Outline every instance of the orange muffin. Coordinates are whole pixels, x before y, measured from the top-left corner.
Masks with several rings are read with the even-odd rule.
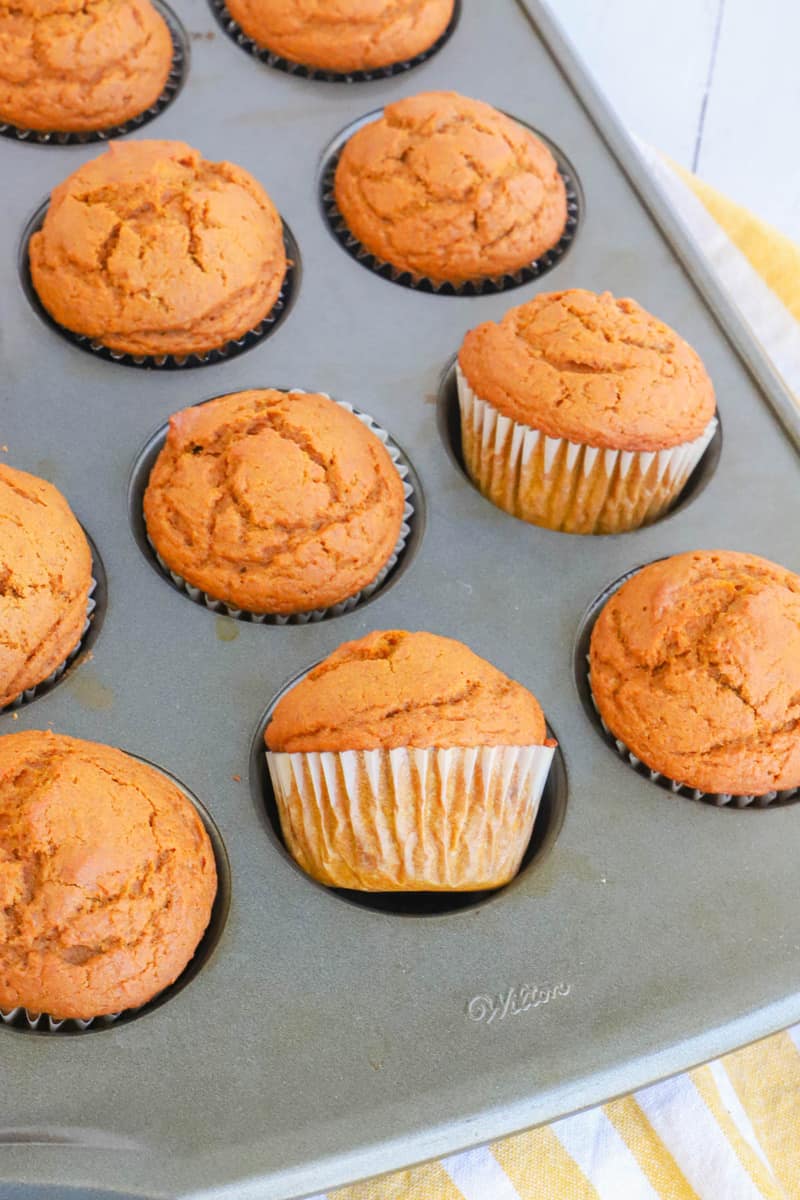
[[[232,394],[179,412],[171,418],[166,442],[153,468],[144,498],[144,512],[149,539],[166,566],[192,586],[236,610],[287,615],[335,606],[383,579],[404,531],[404,487],[397,469],[380,439],[351,412],[324,395],[256,389]]]
[[[567,219],[566,189],[550,150],[530,131],[485,103],[450,92],[428,92],[387,105],[381,118],[362,127],[346,143],[336,168],[334,190],[336,204],[351,234],[376,258],[421,279],[455,284],[514,272],[528,265],[560,241]]]
[[[246,34],[259,45],[282,58],[319,70],[343,73],[374,70],[405,61],[425,52],[444,34],[453,16],[454,0],[337,0],[333,3],[323,0],[227,0],[228,11]]]
[[[0,0],[0,118],[23,130],[81,132],[102,130],[117,126],[142,113],[155,103],[164,89],[172,65],[173,45],[166,22],[147,0]]]
[[[646,766],[675,782],[706,793],[740,796],[790,790],[800,786],[800,576],[755,555],[726,551],[696,551],[655,562],[636,573],[608,600],[593,629],[590,654],[591,687],[599,712],[613,735]]]
[[[617,533],[647,524],[662,515],[682,490],[716,431],[714,387],[698,355],[680,336],[634,301],[578,289],[541,295],[507,312],[500,322],[486,322],[468,332],[459,352],[457,373],[464,459],[470,475],[483,494],[500,508],[531,523],[570,533]]]
[[[280,293],[287,267],[281,220],[266,192],[248,172],[227,162],[209,162],[182,141],[112,142],[106,152],[80,167],[53,191],[42,229],[31,237],[29,250],[32,280],[38,296],[54,320],[72,332],[89,337],[118,352],[144,356],[183,356],[219,348],[251,331],[270,313]]]
[[[532,694],[457,641],[427,633],[375,632],[340,647],[280,699],[265,732],[269,766],[287,847],[304,870],[324,884],[369,891],[442,891],[479,890],[504,885],[516,874],[529,839],[554,751],[540,706]]]
[[[78,645],[86,628],[88,600],[92,586],[92,558],[87,539],[63,495],[48,482],[0,463],[0,628],[0,708],[48,678],[69,656]]]
[[[197,811],[179,788],[156,769],[111,747],[52,733],[32,731],[0,737],[0,1009],[26,1008],[30,1012],[84,1020],[141,1006],[177,979],[192,957],[209,921],[218,883],[212,845]]]

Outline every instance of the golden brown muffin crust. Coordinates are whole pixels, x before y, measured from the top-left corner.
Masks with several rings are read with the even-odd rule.
[[[0,708],[49,676],[64,661],[79,642],[85,625],[92,573],[91,553],[86,537],[63,495],[48,482],[0,463]]]
[[[457,641],[424,632],[376,631],[361,639],[343,644],[279,700],[264,736],[269,750],[291,752],[362,750],[401,747],[456,747],[545,744],[546,730],[542,709],[531,693]]]
[[[149,536],[166,563],[191,584],[232,606],[256,612],[293,613],[333,605],[360,591],[375,578],[392,553],[400,535],[404,506],[403,483],[384,445],[358,418],[324,395],[260,390],[232,394],[173,415],[166,442],[153,469],[143,502]]]
[[[63,132],[101,130],[120,125],[149,108],[161,96],[172,64],[173,48],[170,32],[162,17],[147,0],[0,0],[0,118],[22,129]]]
[[[48,732],[27,732],[0,737],[0,1008],[7,1010],[18,1006],[59,1017],[84,1019],[141,1006],[181,975],[208,924],[217,884],[213,848],[197,811],[179,789],[159,771],[111,747]]]
[[[253,329],[270,312],[280,292],[287,267],[280,216],[260,184],[244,169],[226,162],[209,162],[182,141],[112,142],[105,153],[82,166],[54,189],[42,230],[30,239],[30,261],[33,283],[44,306],[59,325],[98,340],[113,350],[136,355],[185,355],[219,347]]]
[[[228,0],[227,9],[247,35],[263,47],[284,58],[317,69],[343,73],[384,67],[410,59],[429,49],[445,31],[453,15],[454,0]]]
[[[467,333],[459,353],[459,364],[472,390],[504,415],[553,437],[598,447],[634,451],[652,451],[669,448],[699,438],[715,413],[714,388],[697,353],[676,333],[633,300],[577,289],[541,295],[508,311],[499,323],[486,322]]]
[[[344,146],[335,174],[335,199],[344,220],[355,237],[374,255],[416,276],[455,283],[514,271],[530,263],[558,242],[566,225],[566,190],[550,150],[527,129],[485,103],[450,92],[428,92],[387,105],[381,118],[359,129]]]
[[[590,655],[592,692],[607,726],[647,766],[682,784],[711,793],[758,794],[800,786],[800,576],[755,555],[725,551],[696,551],[656,562],[638,572],[607,602],[593,630]]]

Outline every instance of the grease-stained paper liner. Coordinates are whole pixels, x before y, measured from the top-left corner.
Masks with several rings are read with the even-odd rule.
[[[69,1018],[57,1018],[48,1014],[32,1012],[22,1007],[17,1007],[10,1010],[0,1010],[0,1021],[15,1028],[32,1030],[41,1032],[76,1031],[84,1031],[95,1025],[111,1025],[123,1014],[119,1012],[89,1019]]]
[[[341,151],[340,149],[326,166],[322,177],[321,194],[323,209],[330,228],[337,240],[352,257],[383,278],[415,290],[444,295],[470,296],[499,293],[528,283],[539,278],[557,265],[566,252],[574,238],[580,214],[578,190],[564,162],[557,160],[558,171],[565,185],[567,200],[567,220],[560,239],[537,259],[517,270],[499,275],[481,277],[461,283],[435,281],[399,268],[371,253],[351,233],[336,203],[334,191],[334,178]]]
[[[186,73],[188,55],[184,43],[183,32],[171,10],[155,0],[154,6],[167,25],[170,33],[173,49],[172,63],[162,92],[152,105],[123,123],[97,130],[73,131],[68,132],[32,130],[19,127],[7,122],[0,121],[0,136],[30,144],[68,146],[103,142],[124,136],[137,130],[154,119],[172,103],[183,84]]]
[[[554,746],[527,746],[431,749],[396,748],[359,751],[295,753],[266,752],[286,845],[302,869],[325,885],[374,892],[397,891],[472,891],[502,886],[516,875],[530,838],[554,752]]]
[[[660,772],[652,769],[629,749],[624,742],[611,731],[601,714],[591,688],[591,673],[587,671],[587,677],[592,703],[601,726],[609,742],[613,745],[620,757],[636,770],[640,774],[662,787],[672,792],[719,807],[729,806],[740,809],[748,807],[765,808],[776,802],[782,804],[800,801],[800,787],[782,790],[772,790],[766,793],[739,795],[728,793],[707,793],[674,780]]]
[[[603,449],[550,436],[501,414],[494,406],[475,395],[458,364],[456,368],[463,452],[467,470],[482,494],[499,508],[530,523],[564,532],[590,534],[617,533],[639,528],[664,514],[685,486],[716,432],[717,420],[713,417],[699,438],[666,450],[643,452]]]
[[[97,585],[95,579],[92,578],[88,595],[86,617],[84,625],[79,640],[64,661],[60,664],[44,679],[32,687],[24,690],[0,709],[0,714],[14,710],[34,699],[40,691],[55,683],[65,672],[67,668],[81,652],[84,640],[89,630],[96,605],[93,595]]]
[[[228,605],[189,583],[167,565],[148,536],[148,542],[158,563],[175,585],[195,602],[217,613],[241,620],[276,625],[315,623],[331,616],[338,616],[350,612],[380,588],[396,565],[405,547],[410,531],[410,522],[414,514],[413,489],[408,479],[409,470],[403,461],[401,453],[387,432],[365,413],[357,412],[348,403],[336,400],[337,404],[355,416],[380,440],[389,454],[403,484],[405,501],[399,537],[389,558],[372,581],[358,592],[335,605],[292,614],[259,613],[235,608]],[[291,389],[290,394],[306,394],[300,389]]]
[[[311,80],[340,83],[369,82],[403,74],[432,57],[449,40],[459,19],[461,0],[456,0],[452,18],[444,33],[427,49],[413,57],[387,66],[343,73],[313,67],[285,58],[270,51],[250,38],[230,14],[224,0],[210,0],[210,6],[217,22],[234,43],[264,64],[286,73]]]

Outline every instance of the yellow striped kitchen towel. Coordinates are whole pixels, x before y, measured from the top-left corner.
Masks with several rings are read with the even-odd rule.
[[[330,1193],[313,1200],[800,1200],[800,1030],[798,1026],[710,1064],[597,1108],[485,1147]],[[800,248],[680,168],[668,168],[655,152],[640,147],[648,165],[796,396],[800,399]]]

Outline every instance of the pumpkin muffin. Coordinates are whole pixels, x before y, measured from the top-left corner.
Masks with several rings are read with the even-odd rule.
[[[144,512],[149,539],[166,566],[184,581],[235,610],[288,615],[337,605],[383,579],[404,531],[404,487],[398,471],[381,440],[350,411],[324,395],[256,389],[229,395],[179,412],[171,418],[166,442],[153,468],[144,498]]]
[[[453,16],[454,0],[337,0],[333,4],[326,0],[262,0],[227,0],[228,11],[245,33],[260,46],[285,59],[314,69],[339,73],[368,71],[404,62],[425,52],[444,34]]]
[[[162,17],[147,0],[0,0],[0,119],[24,130],[67,132],[99,131],[120,125],[146,111],[162,94],[172,65],[173,47],[170,31]]]
[[[0,463],[0,671],[0,709],[48,678],[76,649],[86,629],[88,599],[92,588],[92,559],[87,539],[62,494],[47,481]]]
[[[550,150],[532,132],[487,104],[452,92],[428,92],[387,105],[381,118],[362,127],[346,143],[336,168],[334,186],[335,202],[351,234],[376,258],[419,279],[458,285],[472,280],[515,272],[531,263],[559,242],[567,221],[566,189]]]
[[[368,891],[460,891],[500,887],[515,876],[528,843],[555,747],[535,696],[457,641],[427,633],[387,631],[346,643],[309,673],[278,701],[265,734],[268,761],[286,843],[302,869],[324,884]]]
[[[156,769],[111,747],[52,733],[32,731],[0,737],[0,1010],[19,1008],[60,1018],[90,1019],[143,1005],[176,980],[192,957],[209,921],[218,883],[213,848],[196,809],[179,788]]]
[[[594,627],[590,652],[591,689],[601,716],[612,734],[646,766],[675,782],[706,793],[740,796],[790,790],[800,786],[800,576],[755,555],[726,551],[696,551],[661,560],[641,569],[608,600]]]
[[[617,533],[649,523],[662,515],[682,490],[716,431],[714,387],[698,355],[676,332],[633,300],[578,289],[541,295],[507,312],[500,322],[486,322],[468,332],[459,351],[457,372],[463,451],[467,470],[481,492],[498,507],[531,523],[570,533]]]
[[[254,329],[269,313],[279,296],[287,267],[280,216],[263,188],[246,170],[226,162],[209,162],[184,142],[143,140],[111,143],[107,152],[86,163],[54,189],[43,227],[29,240],[32,282],[44,307],[58,324],[118,352],[141,356],[184,356],[216,349]]]

